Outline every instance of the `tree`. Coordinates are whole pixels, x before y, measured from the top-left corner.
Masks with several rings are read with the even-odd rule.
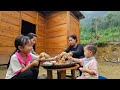
[[[101,17],[97,17],[93,18],[91,23],[92,29],[91,27],[91,32],[94,38],[93,37],[94,40],[92,41],[96,42],[96,39],[97,41],[99,37],[97,33],[97,32],[100,26],[101,21],[100,18]],[[93,33],[94,33],[94,34],[93,35]]]

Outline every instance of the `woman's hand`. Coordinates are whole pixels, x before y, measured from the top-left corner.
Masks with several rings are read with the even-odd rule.
[[[70,52],[69,51],[68,56],[73,56],[73,54],[74,53]]]
[[[60,55],[61,57],[66,54],[66,52],[62,52]]]
[[[59,61],[61,57],[60,55],[56,56],[54,58],[55,61]]]

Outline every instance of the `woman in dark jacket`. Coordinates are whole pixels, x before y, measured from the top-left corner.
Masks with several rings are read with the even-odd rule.
[[[77,37],[75,35],[71,35],[67,38],[69,39],[69,44],[70,44],[68,48],[63,52],[59,55],[62,56],[67,53],[70,53],[68,54],[72,55],[73,58],[84,58],[84,50],[82,45],[77,43]],[[79,68],[77,70],[79,71],[79,75],[83,74],[82,73]],[[80,67],[82,67],[81,65]]]
[[[84,57],[84,53],[83,46],[82,45],[77,43],[77,37],[75,35],[71,35],[67,38],[69,39],[69,44],[70,44],[68,48],[63,52],[59,55],[63,56],[65,53],[70,53],[71,54],[73,58],[83,58]]]

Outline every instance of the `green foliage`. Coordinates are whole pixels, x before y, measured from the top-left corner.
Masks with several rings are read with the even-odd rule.
[[[110,12],[106,14],[106,16],[101,17],[97,17],[93,18],[90,25],[88,25],[82,24],[81,27],[80,32],[81,32],[80,36],[81,38],[81,42],[82,44],[93,43],[97,43],[97,44],[102,46],[106,45],[107,42],[112,41],[120,41],[120,12]]]

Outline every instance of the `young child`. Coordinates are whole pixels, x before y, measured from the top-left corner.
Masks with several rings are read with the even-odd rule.
[[[28,33],[27,35],[30,39],[32,47],[32,49],[31,53],[37,55],[39,55],[34,51],[33,46],[35,45],[37,36],[35,35],[37,34],[32,33]]]
[[[94,55],[95,55],[97,50],[96,46],[92,45],[86,45],[84,48],[84,52],[85,58],[81,59],[74,58],[70,57],[69,60],[72,61],[80,63],[81,66],[83,66],[82,68],[80,67],[81,72],[82,70],[82,75],[76,78],[77,79],[98,79],[98,73],[97,66],[97,62]]]
[[[40,59],[39,56],[33,55],[35,54],[30,53],[32,48],[31,43],[29,37],[25,36],[20,36],[16,38],[15,41],[15,48],[16,48],[15,52],[11,56],[9,60],[7,68],[8,68],[5,79],[37,79],[39,71],[39,70],[38,66],[40,61],[48,61],[43,58]],[[53,59],[48,59],[51,60],[56,60],[56,58],[51,58]]]

